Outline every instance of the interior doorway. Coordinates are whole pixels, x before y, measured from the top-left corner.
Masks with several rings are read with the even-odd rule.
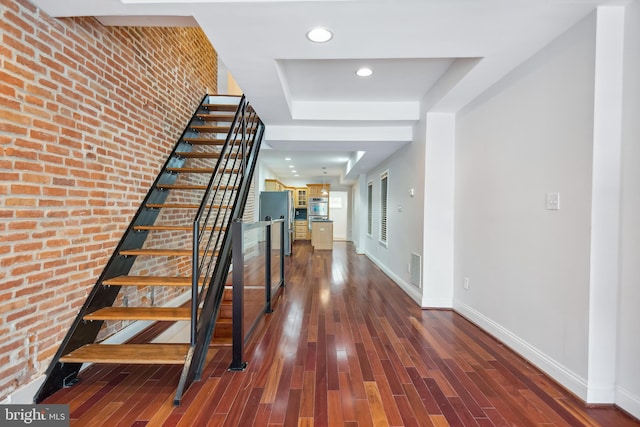
[[[347,228],[348,222],[348,207],[349,193],[345,191],[332,191],[330,192],[329,209],[329,216],[332,221],[333,219],[333,237],[334,241],[344,241],[348,240]]]

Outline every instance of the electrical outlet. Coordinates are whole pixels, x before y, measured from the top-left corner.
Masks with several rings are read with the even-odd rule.
[[[469,290],[469,277],[465,276],[464,279],[464,281],[463,286],[465,290]]]

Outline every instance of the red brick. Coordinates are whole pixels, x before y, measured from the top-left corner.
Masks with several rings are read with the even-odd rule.
[[[25,57],[21,55],[17,55],[17,63],[26,67],[30,70],[38,74],[46,74],[47,69],[38,62],[34,60]]]
[[[0,291],[8,290],[12,290],[20,286],[25,282],[22,278],[12,278],[11,280],[1,281],[0,282]],[[0,308],[1,311],[3,309],[1,308]]]
[[[33,151],[14,147],[8,147],[5,151],[5,155],[9,157],[19,157],[19,158],[35,160],[38,158],[38,153]]]
[[[6,320],[7,322],[11,322],[17,319],[23,319],[21,318],[31,317],[32,314],[36,311],[36,307],[32,306],[30,306],[18,312],[11,313],[6,316]],[[1,346],[0,349],[0,353],[3,353],[2,348]]]
[[[49,182],[50,178],[48,176],[39,174],[23,173],[22,173],[21,177],[21,181],[26,182],[36,183],[43,184]]]
[[[48,164],[44,166],[44,172],[50,175],[60,175],[64,176],[68,175],[69,172],[67,168],[60,166],[50,165]]]
[[[1,30],[8,33],[17,38],[20,38],[22,35],[22,31],[18,28],[15,27],[17,26],[11,25],[10,26],[9,21],[5,21],[3,15],[3,18],[0,22],[0,30]]]
[[[47,282],[48,286],[50,283],[50,279],[53,277],[54,273],[50,271],[46,271],[35,274],[29,275],[26,277],[28,284]]]
[[[0,121],[0,131],[18,135],[26,135],[27,133],[27,128],[22,126],[15,125],[13,124]]]
[[[9,223],[9,229],[12,230],[31,230],[36,228],[38,223],[35,221],[15,221]]]
[[[24,35],[25,41],[30,45],[35,47],[39,51],[40,57],[46,56],[50,56],[52,53],[52,47],[43,41],[37,39],[30,35]]]
[[[33,126],[38,128],[41,129],[56,133],[60,132],[60,128],[57,123],[51,122],[50,122],[38,119],[34,119],[33,122]]]
[[[66,205],[64,204],[66,203],[62,200],[44,199],[39,199],[37,205],[40,207],[54,207],[58,206],[58,207]]]
[[[26,170],[38,172],[43,172],[44,168],[42,164],[30,162],[16,161],[15,160],[14,167],[17,170],[21,170],[25,171]]]
[[[35,207],[37,204],[37,200],[32,198],[6,198],[5,201],[5,206],[21,207]]]
[[[23,42],[19,41],[5,33],[2,38],[3,45],[10,47],[27,55],[33,57],[34,55],[34,50],[29,46]]]
[[[31,238],[34,239],[45,239],[51,237],[57,236],[57,232],[54,230],[50,230],[48,231],[38,232],[34,232],[31,234]],[[39,252],[37,255],[39,259],[43,259],[45,254],[47,254],[47,252]],[[53,251],[53,252],[58,254],[59,256],[60,252],[58,251]]]
[[[16,218],[43,218],[44,214],[42,210],[32,209],[28,209],[30,210],[16,210],[14,213]]]
[[[77,69],[78,63],[72,59],[60,52],[55,52],[53,56],[55,61],[59,63],[63,68]],[[71,81],[64,77],[60,73],[54,72],[50,74],[52,74],[52,78],[56,81],[63,80],[60,82],[67,86],[71,87]]]
[[[22,114],[6,110],[0,110],[0,120],[5,121],[11,122],[16,124],[29,125],[31,122],[31,118],[27,117]]]
[[[28,242],[30,243],[16,244],[14,247],[14,252],[21,252],[36,251],[42,249],[44,243],[40,242]]]
[[[69,194],[65,188],[45,187],[44,189],[43,187],[43,195],[53,197],[65,197]]]
[[[16,94],[15,88],[6,84],[2,83],[0,83],[0,95],[3,95],[4,100],[1,102],[5,103],[9,101],[8,98],[15,98]]]
[[[14,268],[10,271],[13,276],[18,276],[26,274],[35,271],[39,271],[41,267],[39,264],[31,264],[27,266],[22,266]],[[16,294],[18,297],[18,293],[17,291]],[[24,291],[20,291],[18,292],[23,292]]]
[[[13,194],[18,194],[27,195],[25,194],[37,195],[41,194],[41,187],[32,185],[27,185],[15,184],[11,186],[11,190]]]

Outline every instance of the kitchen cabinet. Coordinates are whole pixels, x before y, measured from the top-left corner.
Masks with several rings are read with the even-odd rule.
[[[265,182],[265,191],[285,191],[286,189],[284,185],[280,181],[273,179],[266,179]]]
[[[314,250],[333,250],[333,221],[327,220],[321,221],[311,221],[311,243]]]
[[[306,208],[307,206],[307,188],[295,188],[294,195],[295,207],[300,208]]]
[[[295,236],[297,240],[309,240],[310,238],[309,233],[309,229],[307,220],[296,220],[295,223]]]
[[[328,197],[328,193],[330,189],[330,185],[328,184],[307,184],[308,193],[308,197]],[[327,194],[322,194],[323,189],[327,191]]]

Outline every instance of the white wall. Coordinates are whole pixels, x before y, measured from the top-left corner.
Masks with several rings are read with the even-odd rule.
[[[616,403],[640,418],[640,342],[638,328],[640,322],[640,142],[640,3],[634,2],[627,7],[626,14],[624,47],[625,51],[622,134],[622,185],[620,265],[619,326],[617,384]]]
[[[588,357],[591,179],[594,99],[595,16],[590,16],[527,61],[458,116],[456,130],[455,173],[454,308],[486,329],[554,377],[581,397],[585,397]],[[560,210],[546,210],[546,194],[560,192]],[[469,277],[469,290],[463,288],[464,277]]]
[[[423,233],[424,175],[425,142],[423,137],[403,147],[360,180],[359,187],[364,193],[361,200],[363,204],[354,222],[354,228],[364,223],[365,236],[360,238],[365,254],[374,262],[417,302],[421,305],[421,291],[410,283],[410,276],[408,268],[412,253],[416,253],[423,257],[422,240]],[[385,246],[379,243],[380,233],[380,175],[388,170],[388,244]],[[366,235],[367,206],[366,184],[373,180],[373,232],[371,236]],[[410,188],[414,188],[414,197],[409,196]]]

